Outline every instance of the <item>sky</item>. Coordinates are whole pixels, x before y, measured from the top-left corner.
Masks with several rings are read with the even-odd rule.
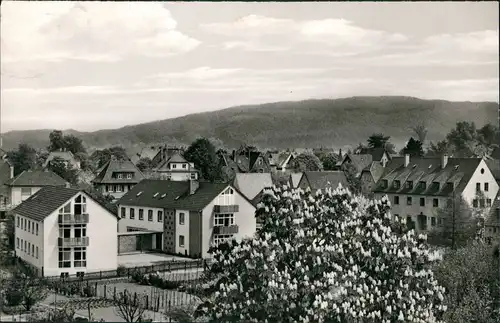
[[[1,7],[1,131],[37,129],[73,129],[84,131],[113,128],[241,105],[281,101],[359,96],[399,95],[458,101],[499,101],[499,2],[451,2],[309,3],[232,3],[48,2],[21,2],[3,1]]]

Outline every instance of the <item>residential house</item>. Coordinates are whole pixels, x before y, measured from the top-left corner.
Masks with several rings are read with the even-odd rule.
[[[8,188],[10,196],[10,202],[12,206],[17,206],[41,189],[41,188],[49,186],[62,187],[70,187],[69,183],[58,175],[51,171],[47,170],[27,170],[15,177],[8,180],[5,184]]]
[[[229,163],[226,166],[236,165],[235,173],[271,173],[271,167],[268,159],[265,154],[257,151],[253,151],[246,149],[240,149],[238,150],[233,150],[231,158],[234,163],[235,164]]]
[[[71,151],[67,151],[62,149],[58,151],[54,151],[50,152],[48,157],[43,165],[44,168],[47,168],[55,158],[57,158],[62,159],[67,167],[70,166],[74,169],[80,169],[81,167],[80,161],[76,158],[75,157]]]
[[[347,179],[343,171],[307,171],[303,173],[303,174],[298,186],[299,187],[305,190],[305,189],[309,188],[313,191],[322,190],[329,188],[335,189],[341,184],[345,189],[348,185]]]
[[[403,157],[394,157],[386,166],[383,174],[378,181],[374,190],[375,198],[380,198],[387,195],[391,203],[391,212],[395,215],[406,218],[408,224],[420,233],[433,229],[438,229],[442,221],[437,212],[455,198],[461,197],[475,209],[481,209],[487,213],[499,189],[499,186],[489,168],[482,158],[451,158],[446,155],[436,158],[410,158],[409,154]]]
[[[346,154],[341,161],[340,166],[350,163],[354,165],[359,175],[361,175],[361,172],[368,167],[370,167],[372,162],[377,162],[383,166],[387,164],[393,157],[383,148],[362,148],[364,149],[357,150],[355,154]]]
[[[168,145],[164,145],[160,147],[157,148],[159,149],[155,156],[151,158],[153,167],[157,167],[158,165],[166,160],[170,159],[173,155],[178,154],[183,155],[185,151],[186,147],[182,146]]]
[[[15,217],[15,246],[16,256],[34,268],[41,276],[59,276],[64,273],[72,275],[82,272],[96,272],[106,270],[115,270],[117,266],[117,238],[116,234],[118,217],[104,205],[81,190],[62,187],[44,187],[22,203],[12,210]]]
[[[153,169],[153,170],[161,179],[175,181],[181,181],[198,180],[198,170],[194,168],[194,163],[188,162],[180,153],[176,153],[170,157],[170,158],[159,164],[157,168]]]
[[[10,191],[8,186],[4,185],[6,183],[10,180],[14,178],[14,167],[6,160],[0,159],[0,219],[4,219],[6,215],[6,211],[10,210],[11,206],[11,196]]]
[[[120,252],[130,252],[139,249],[161,249],[166,252],[205,258],[209,257],[208,251],[210,246],[230,238],[240,239],[253,236],[256,230],[255,207],[249,199],[231,184],[200,182],[196,180],[182,181],[143,180],[118,201],[121,220],[119,224],[120,238]],[[163,215],[163,229],[160,229],[161,217]],[[150,236],[147,238],[139,237]]]
[[[130,157],[130,160],[136,165],[139,160],[143,158],[148,158],[152,161],[156,155],[161,151],[161,146],[156,146],[152,145],[154,146],[150,146],[142,148],[140,152],[135,154]]]
[[[290,178],[291,184],[293,188],[298,188],[303,175],[303,173],[301,172],[299,173],[292,173],[290,174]]]
[[[293,154],[290,152],[271,152],[266,154],[271,170],[272,171],[286,172],[287,171],[289,166],[292,162],[294,158]]]
[[[484,235],[485,239],[488,244],[493,244],[497,245],[500,244],[500,191],[494,200],[488,216],[485,220],[485,230]]]
[[[363,169],[361,173],[361,190],[362,194],[367,195],[371,194],[375,188],[376,184],[385,171],[384,163],[377,161],[372,161],[370,165]]]
[[[93,186],[103,195],[110,195],[115,199],[119,199],[135,185],[145,178],[144,176],[140,171],[132,162],[131,160],[126,160],[118,159],[114,156],[111,156],[111,159],[98,171],[96,176],[92,181]]]
[[[248,199],[255,202],[255,198],[265,189],[273,186],[273,181],[271,173],[237,173],[233,181],[233,186],[237,189]]]
[[[364,169],[369,166],[373,162],[373,158],[372,155],[368,154],[346,154],[342,160],[339,164],[338,163],[340,169],[341,168],[348,164],[349,164],[353,165],[355,169],[358,176],[360,176],[363,169]]]

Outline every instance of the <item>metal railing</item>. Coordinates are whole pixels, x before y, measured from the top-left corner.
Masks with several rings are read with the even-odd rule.
[[[61,238],[61,236],[58,240],[58,246],[61,247],[87,247],[89,244],[89,237],[71,238]]]
[[[229,226],[214,226],[213,229],[213,233],[216,234],[235,234],[239,232],[239,228],[238,225],[231,225]]]
[[[89,222],[89,215],[87,214],[59,214],[58,223],[61,224],[88,224]]]

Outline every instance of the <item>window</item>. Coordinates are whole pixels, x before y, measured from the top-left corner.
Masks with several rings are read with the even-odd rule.
[[[74,213],[75,215],[86,214],[86,197],[81,195],[80,195],[75,199],[74,206]]]
[[[397,189],[401,188],[400,187],[400,182],[399,180],[395,180],[393,183],[393,187]]]
[[[196,178],[196,173],[191,173],[190,176],[192,180],[195,180]]]
[[[67,268],[71,267],[71,248],[59,248],[59,268]]]
[[[172,164],[172,168],[175,169],[177,168],[177,164]]]
[[[434,226],[432,227],[436,226],[436,218],[435,217],[431,217],[431,226]]]
[[[27,251],[28,255],[31,255],[31,251],[30,253],[31,249],[31,244],[29,241],[28,244]]]
[[[36,259],[40,258],[39,257],[39,249],[37,245],[36,250]]]
[[[480,183],[476,183],[476,191],[479,192],[481,191],[481,184]]]
[[[407,205],[412,205],[412,198],[413,197],[409,196],[407,198]]]
[[[163,222],[163,213],[162,211],[158,211],[157,214],[157,221],[159,222]]]
[[[35,233],[35,224],[33,220],[31,223],[31,232],[34,233]]]
[[[126,216],[126,210],[123,206],[121,209],[121,218],[125,218]]]
[[[492,200],[488,198],[486,201],[486,203],[487,207],[491,207],[492,205]]]
[[[61,225],[59,228],[59,237],[64,238],[70,238],[71,236],[71,225]]]
[[[484,208],[485,206],[485,199],[480,199],[479,202],[481,208]]]
[[[440,187],[440,183],[438,182],[433,182],[432,184],[435,190],[439,191]]]
[[[19,249],[19,238],[16,238],[16,248]]]
[[[20,222],[21,226],[20,227],[21,230],[24,230],[24,219],[22,218],[21,217]]]
[[[40,224],[36,223],[36,234],[38,237],[39,229],[39,225]]]
[[[143,209],[139,209],[139,220],[143,220],[144,218],[144,211]]]
[[[35,247],[32,243],[31,248],[31,256],[33,256],[34,258],[35,254]]]
[[[453,184],[452,182],[448,182],[447,181],[446,186],[447,189],[452,191],[454,188]]]
[[[425,198],[420,198],[420,206],[425,206]]]
[[[132,174],[130,173],[127,174],[127,179],[132,179]]]
[[[180,225],[184,225],[185,223],[185,214],[183,213],[179,213],[179,223]]]
[[[167,173],[166,175],[166,179],[169,180],[171,180],[172,176],[172,174],[171,173]]]
[[[485,182],[487,183],[484,183],[484,191],[486,191],[486,193],[489,189],[489,183]]]
[[[31,221],[29,220],[27,220],[27,231],[30,232],[31,232]]]
[[[130,208],[129,213],[130,219],[135,219],[135,210],[132,208]]]
[[[17,227],[20,227],[20,217],[18,217],[20,216],[16,217],[17,221]]]
[[[25,187],[21,188],[21,200],[23,201],[30,197],[32,193],[31,188],[29,187]]]
[[[186,164],[182,164],[182,168],[185,169],[186,169],[187,165],[186,167]]]
[[[413,181],[407,181],[406,184],[406,188],[409,189],[413,189]]]
[[[148,221],[153,221],[153,210],[148,210]]]
[[[86,248],[81,247],[79,248],[74,248],[74,267],[86,267]]]
[[[230,195],[234,194],[234,190],[230,187],[228,188],[222,193],[220,194],[223,195]]]
[[[399,196],[394,196],[394,203],[395,205],[399,205]]]
[[[26,219],[24,219],[24,230],[27,231],[28,229],[28,220]]]
[[[387,188],[388,186],[388,180],[384,179],[382,182],[382,188]]]
[[[112,185],[107,185],[107,192],[113,192],[113,190],[114,186]]]
[[[179,238],[179,245],[180,247],[184,247],[185,243],[185,237],[182,235],[180,235]]]
[[[23,251],[26,252],[27,252],[27,242],[28,241],[24,240],[24,247]]]
[[[122,192],[122,185],[115,185],[115,191],[118,192]]]
[[[214,235],[214,245],[218,246],[219,244],[232,238],[234,236],[230,234],[216,234],[218,235]]]
[[[234,214],[215,214],[214,219],[214,226],[229,226],[234,224]]]
[[[117,173],[117,178],[119,179],[123,179],[123,174],[119,173],[118,175]]]
[[[75,225],[74,232],[74,236],[75,238],[79,238],[86,237],[86,224],[78,224],[80,225]]]
[[[426,182],[424,181],[420,181],[419,184],[420,189],[425,190],[426,188]]]
[[[475,199],[473,201],[473,207],[478,207],[478,201],[479,200]]]
[[[439,200],[436,198],[434,198],[433,201],[433,207],[439,207]]]

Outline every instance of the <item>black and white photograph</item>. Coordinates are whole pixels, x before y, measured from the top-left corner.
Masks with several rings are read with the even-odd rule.
[[[500,323],[500,124],[499,1],[361,2],[115,1],[5,1],[0,2],[0,322],[93,322],[484,323]]]

